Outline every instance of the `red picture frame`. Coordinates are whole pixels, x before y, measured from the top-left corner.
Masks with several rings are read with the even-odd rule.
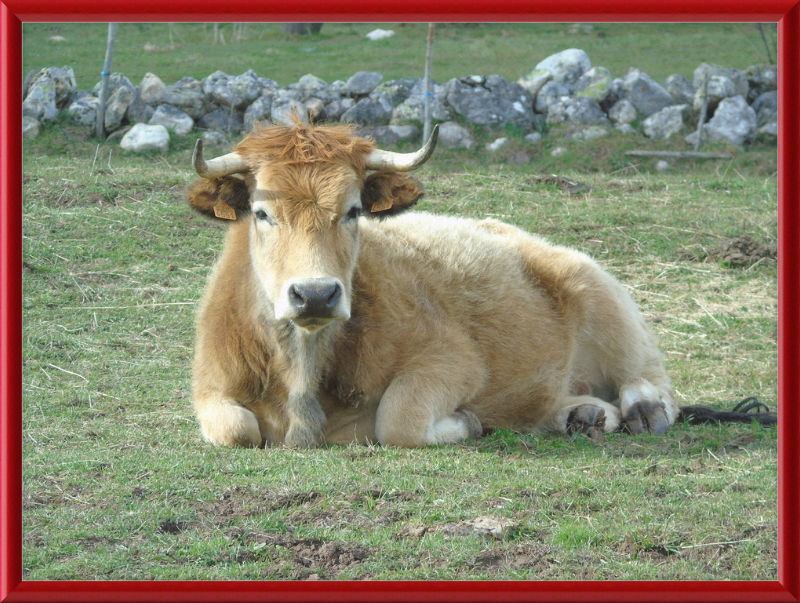
[[[301,0],[278,6],[252,0],[223,3],[200,0],[69,0],[0,0],[0,602],[45,601],[422,601],[750,601],[800,601],[800,479],[800,332],[798,322],[800,215],[800,0],[607,0],[604,4],[587,0],[466,2],[459,0],[407,0],[403,3],[350,0],[322,4],[319,0]],[[779,39],[779,227],[778,296],[779,498],[778,581],[730,582],[191,582],[62,582],[22,581],[22,414],[21,401],[22,283],[22,169],[21,150],[22,22],[56,21],[228,21],[433,21],[460,22],[513,21],[594,22],[604,21],[777,22]],[[292,12],[277,12],[289,5]]]

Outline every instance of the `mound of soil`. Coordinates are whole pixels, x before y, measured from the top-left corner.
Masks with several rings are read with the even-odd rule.
[[[771,245],[764,245],[759,243],[749,236],[746,235],[724,241],[721,245],[708,250],[708,257],[721,263],[732,266],[746,266],[751,265],[763,259],[777,259],[777,246]]]

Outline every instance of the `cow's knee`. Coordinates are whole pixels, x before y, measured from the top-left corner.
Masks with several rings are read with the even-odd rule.
[[[198,409],[198,417],[204,439],[215,445],[229,447],[256,447],[261,446],[263,441],[257,419],[253,412],[233,402],[224,400],[211,404],[207,404]]]

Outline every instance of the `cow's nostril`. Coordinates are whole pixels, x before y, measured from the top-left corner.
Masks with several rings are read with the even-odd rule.
[[[302,310],[306,303],[306,299],[303,295],[301,291],[293,284],[288,291],[288,295],[291,305],[295,308]]]
[[[338,283],[334,283],[330,288],[330,292],[328,295],[326,303],[327,308],[331,309],[335,307],[338,303],[341,296],[341,288]]]

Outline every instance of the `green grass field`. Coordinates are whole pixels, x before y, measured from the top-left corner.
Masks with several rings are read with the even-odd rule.
[[[191,408],[190,384],[195,308],[225,232],[189,211],[182,194],[193,177],[190,159],[194,135],[174,141],[169,153],[134,156],[93,140],[73,125],[60,121],[26,146],[24,156],[23,297],[23,563],[25,580],[286,580],[290,579],[487,580],[774,580],[777,575],[777,431],[759,426],[676,426],[663,437],[611,434],[599,443],[585,437],[533,436],[502,431],[461,445],[414,450],[348,445],[303,451],[215,449],[202,442]],[[773,259],[738,267],[716,260],[713,251],[728,239],[746,235],[767,246],[777,241],[776,148],[735,149],[734,161],[676,163],[668,173],[656,173],[651,161],[626,158],[623,151],[646,143],[620,135],[592,142],[564,141],[554,129],[526,166],[513,164],[510,155],[526,148],[518,136],[503,153],[439,150],[417,174],[429,189],[420,209],[454,215],[499,218],[592,254],[628,286],[660,340],[680,403],[726,407],[751,394],[775,408],[777,381],[777,269]],[[190,73],[200,78],[218,68],[235,74],[250,67],[285,84],[310,71],[331,82],[363,68],[358,55],[322,64],[275,61],[282,73],[232,60],[236,44],[229,41],[214,60],[199,52],[196,63],[174,64],[172,51],[140,56],[127,74],[123,49],[118,47],[119,69],[137,83],[137,70],[153,71],[167,81]],[[668,26],[663,37],[706,38],[719,29],[718,52],[739,52],[738,57],[682,56],[687,67],[675,68],[640,38],[635,53],[654,77],[690,70],[705,59],[741,68],[758,61],[759,36],[744,38],[745,25]],[[624,43],[645,26],[598,25],[607,35],[570,38],[565,25],[540,25],[540,31],[564,39],[520,69],[526,71],[547,54],[584,41],[597,45],[589,54],[618,74],[633,53]],[[25,69],[74,62],[82,88],[94,84],[88,57],[52,61],[36,55],[28,43],[97,27],[96,40],[104,39],[103,26],[26,24]],[[251,25],[248,43],[276,48],[337,42],[338,32],[353,31],[350,52],[358,51],[362,34],[381,24],[326,26],[319,40],[285,40],[270,26]],[[441,40],[490,46],[513,41],[523,26],[496,26],[441,28]],[[468,62],[440,69],[442,79],[471,72],[519,75],[501,50],[492,65]],[[136,34],[136,44],[168,45],[167,25],[122,26]],[[506,521],[502,538],[478,534],[470,522],[487,516]],[[585,194],[570,195],[544,176],[570,177],[591,187]],[[177,25],[187,53],[203,26]],[[399,28],[422,39],[422,25]],[[548,151],[565,145],[568,154],[553,159]],[[414,75],[398,67],[385,78]]]

